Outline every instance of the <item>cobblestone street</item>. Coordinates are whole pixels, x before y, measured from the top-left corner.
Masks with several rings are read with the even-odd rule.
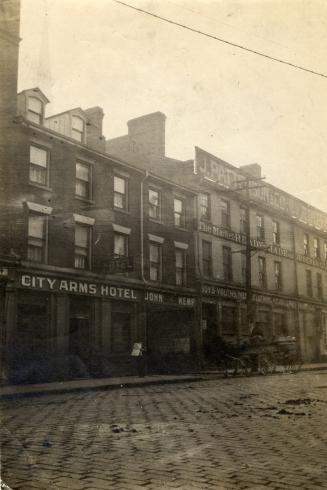
[[[327,372],[305,372],[293,375],[210,380],[203,382],[142,387],[86,393],[55,395],[4,401],[2,405],[2,480],[13,489],[135,490],[140,489],[152,490],[171,489],[195,490],[246,489],[309,489],[327,488],[327,456],[326,433],[327,401]]]

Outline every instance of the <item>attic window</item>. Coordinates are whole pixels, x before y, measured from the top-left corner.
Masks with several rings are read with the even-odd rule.
[[[72,138],[80,142],[83,142],[84,138],[84,120],[81,118],[77,116],[73,116],[72,119]]]
[[[28,97],[27,110],[27,117],[30,121],[35,123],[40,124],[42,123],[43,111],[43,104],[41,100],[35,97]]]

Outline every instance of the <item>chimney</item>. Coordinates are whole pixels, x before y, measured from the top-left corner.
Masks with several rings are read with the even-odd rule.
[[[101,107],[96,106],[91,108],[84,110],[87,116],[86,135],[86,141],[87,145],[92,146],[92,147],[101,151],[105,151],[105,139],[102,133],[102,125],[103,121],[104,113]]]
[[[261,167],[259,164],[255,163],[254,164],[250,164],[241,166],[240,169],[242,171],[252,177],[257,178],[261,178]]]
[[[160,111],[142,116],[129,120],[127,124],[131,150],[147,155],[165,156],[165,124],[166,116]]]

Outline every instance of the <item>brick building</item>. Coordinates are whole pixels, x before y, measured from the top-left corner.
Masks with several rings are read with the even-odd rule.
[[[195,155],[192,161],[179,161],[165,157],[165,116],[159,112],[139,117],[128,122],[128,134],[105,142],[107,151],[128,161],[155,169],[196,190],[198,197],[196,228],[194,235],[197,284],[201,325],[199,334],[204,352],[219,334],[233,343],[249,335],[246,301],[246,256],[245,251],[247,224],[247,199],[244,191],[234,191],[238,182],[244,181],[248,177],[253,179],[250,194],[251,280],[254,317],[253,326],[261,330],[267,339],[288,335],[298,339],[303,357],[308,361],[324,358],[327,353],[327,214],[265,182],[261,182],[261,167],[255,164],[238,168],[199,148],[195,148]]]
[[[1,162],[3,191],[1,205],[0,246],[1,333],[3,346],[2,367],[9,379],[24,381],[71,377],[82,375],[107,375],[131,372],[130,355],[133,343],[140,340],[147,346],[149,360],[155,365],[174,355],[190,361],[199,348],[197,333],[193,235],[194,213],[194,191],[149,170],[139,168],[105,153],[105,139],[102,133],[103,110],[99,107],[72,109],[46,118],[47,96],[37,87],[22,91],[17,97],[10,88],[17,86],[18,37],[9,36],[15,62],[10,65],[6,75],[11,82],[6,85],[11,101],[4,109],[1,117],[6,140],[1,149]],[[18,22],[2,27],[18,34]]]

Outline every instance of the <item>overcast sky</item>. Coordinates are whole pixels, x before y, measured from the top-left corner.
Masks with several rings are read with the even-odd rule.
[[[126,133],[127,120],[159,109],[167,115],[166,138],[167,156],[184,159],[193,158],[195,144],[237,166],[259,162],[268,181],[327,212],[327,79],[297,70],[227,45],[164,22],[108,0],[22,0],[20,67],[19,72],[19,90],[39,86],[51,101],[48,108],[48,115],[78,106],[85,109],[98,104],[105,111],[104,134],[108,139]],[[129,4],[227,40],[327,75],[327,2],[323,0],[245,0],[241,1],[217,0],[178,0],[144,1],[126,0]]]

